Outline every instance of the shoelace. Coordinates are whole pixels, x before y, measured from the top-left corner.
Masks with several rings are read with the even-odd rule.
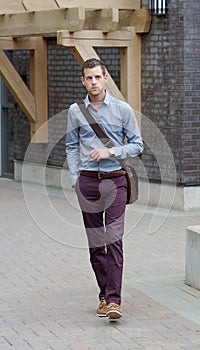
[[[109,308],[113,307],[117,307],[118,308],[120,306],[114,303],[110,303],[108,307]]]
[[[107,304],[104,298],[103,297],[100,301],[100,303],[99,307],[101,308],[105,305],[107,305]]]

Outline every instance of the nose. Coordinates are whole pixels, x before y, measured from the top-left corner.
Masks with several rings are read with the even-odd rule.
[[[92,77],[92,84],[96,84],[96,78],[94,77]]]

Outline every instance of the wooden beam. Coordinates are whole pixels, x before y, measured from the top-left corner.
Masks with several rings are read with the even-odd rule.
[[[0,15],[0,36],[6,37],[10,36],[14,37],[23,36],[33,36],[38,35],[42,36],[51,35],[56,35],[57,31],[61,29],[67,29],[71,31],[80,31],[83,27],[85,19],[85,10],[79,6],[78,8],[60,9],[48,11],[39,11],[35,12],[19,13],[11,15]]]
[[[24,7],[27,11],[39,11],[48,10],[57,9],[59,7],[56,1],[54,0],[42,0],[44,1],[38,0],[22,0],[22,3]]]
[[[105,33],[115,31],[117,28],[119,20],[119,13],[118,9],[114,8],[108,8],[110,9],[90,10],[86,10],[86,17],[83,29],[90,30],[100,30]]]
[[[0,15],[0,37],[6,37],[13,36],[11,37],[28,36],[56,36],[57,30],[69,30],[70,32],[74,32],[83,30],[99,30],[105,33],[123,29],[124,26],[133,26],[136,28],[136,32],[140,33],[149,31],[151,22],[151,17],[149,14],[148,10],[143,9],[135,10],[119,10],[118,8],[96,9],[85,9],[81,7],[75,7],[73,8],[31,12],[18,13],[11,15]]]
[[[48,117],[48,82],[47,75],[48,77],[47,68],[47,41],[43,38],[37,38],[37,46],[35,50],[30,50],[30,89],[35,97],[36,105],[37,121],[31,124],[31,143],[48,143],[48,123],[47,125]]]
[[[79,44],[74,47],[70,47],[70,50],[79,64],[82,65],[84,61],[88,59],[88,58],[95,57],[99,59],[99,57],[96,52],[92,47],[93,46],[88,46]],[[124,100],[124,98],[117,86],[112,78],[108,72],[109,80],[108,78],[107,89],[111,95],[112,95],[119,99]]]
[[[14,39],[11,37],[3,37],[1,38],[0,39],[0,50],[34,50],[36,47],[36,43],[37,43],[36,39],[38,38],[30,38],[22,37]]]
[[[145,9],[142,9],[134,11],[133,20],[132,26],[136,28],[135,29],[136,33],[148,33],[150,30],[152,19],[152,18],[149,13],[149,10]],[[129,26],[131,25],[129,24],[128,24]]]
[[[29,11],[33,11],[50,10],[58,8],[64,8],[81,7],[89,9],[106,9],[110,8],[127,9],[140,9],[140,0],[101,0],[98,5],[97,1],[91,0],[47,0],[43,1],[39,0],[1,0],[0,10],[0,14],[13,14],[19,12]]]
[[[134,28],[129,28],[131,35],[131,42],[129,46],[121,49],[121,71],[120,69],[121,77],[121,89],[122,93],[125,97],[128,102],[136,112],[137,118],[140,126],[141,122],[141,118],[140,114],[141,110],[141,39],[140,35],[136,34]]]
[[[6,0],[1,0],[0,3],[0,14],[11,14],[25,11],[25,10],[21,1],[22,0],[16,0],[12,1]]]
[[[62,8],[76,7],[81,6],[85,8],[96,9],[119,8],[117,9],[139,9],[141,0],[103,0],[99,1],[91,0],[56,0],[57,4]]]
[[[87,46],[95,45],[97,47],[105,47],[103,46],[112,47],[124,47],[129,46],[131,39],[131,33],[129,30],[110,32],[105,34],[100,31],[92,30],[91,31],[87,30],[83,30],[80,32],[76,32],[72,33],[68,31],[64,30],[62,31],[58,31],[57,34],[57,44],[63,46],[74,46],[78,44],[84,45]]]
[[[31,122],[36,122],[37,119],[36,114],[36,106],[35,99],[31,92],[29,90],[12,64],[3,51],[0,51],[0,75],[2,78],[4,82],[13,95],[15,99]]]
[[[140,10],[130,11],[124,10],[120,11],[118,27],[118,31],[121,28],[129,26],[135,27],[136,34],[137,33],[145,33],[149,32],[151,25],[151,23],[152,19],[149,13],[149,10],[145,9],[138,9]]]

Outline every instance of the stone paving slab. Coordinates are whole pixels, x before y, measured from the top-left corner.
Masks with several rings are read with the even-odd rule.
[[[199,292],[195,290],[190,294],[188,287],[184,285],[184,270],[185,236],[187,226],[199,224],[199,212],[178,212],[161,209],[145,208],[136,204],[127,208],[126,221],[126,233],[124,241],[125,260],[123,292],[123,319],[112,323],[105,319],[96,318],[95,312],[98,292],[93,274],[90,267],[84,232],[76,199],[73,192],[64,193],[55,189],[44,189],[40,186],[28,185],[23,189],[21,185],[11,180],[0,179],[0,332],[0,350],[28,350],[32,349],[43,350],[103,350],[131,350],[135,349],[156,350],[193,350],[200,349],[200,326],[197,317],[199,306]],[[193,312],[194,319],[183,313],[182,307],[177,300],[187,303]]]
[[[186,318],[196,323],[200,326],[200,291],[192,287],[185,284],[185,275],[171,275],[169,276],[164,276],[148,277],[138,280],[129,280],[128,283],[130,285],[135,289],[149,296],[156,301],[172,310]],[[127,281],[124,282],[127,283]]]

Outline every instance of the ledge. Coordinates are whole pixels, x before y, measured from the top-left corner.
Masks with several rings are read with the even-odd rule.
[[[200,210],[200,186],[183,187],[179,187],[171,185],[165,184],[151,183],[139,181],[139,198],[137,202],[139,204],[176,210],[186,211],[193,210]],[[59,188],[67,189],[71,189],[71,183],[70,185],[68,170],[56,167],[44,166],[44,165],[29,163],[15,162],[14,167],[14,179],[17,181],[22,182],[32,183]]]

